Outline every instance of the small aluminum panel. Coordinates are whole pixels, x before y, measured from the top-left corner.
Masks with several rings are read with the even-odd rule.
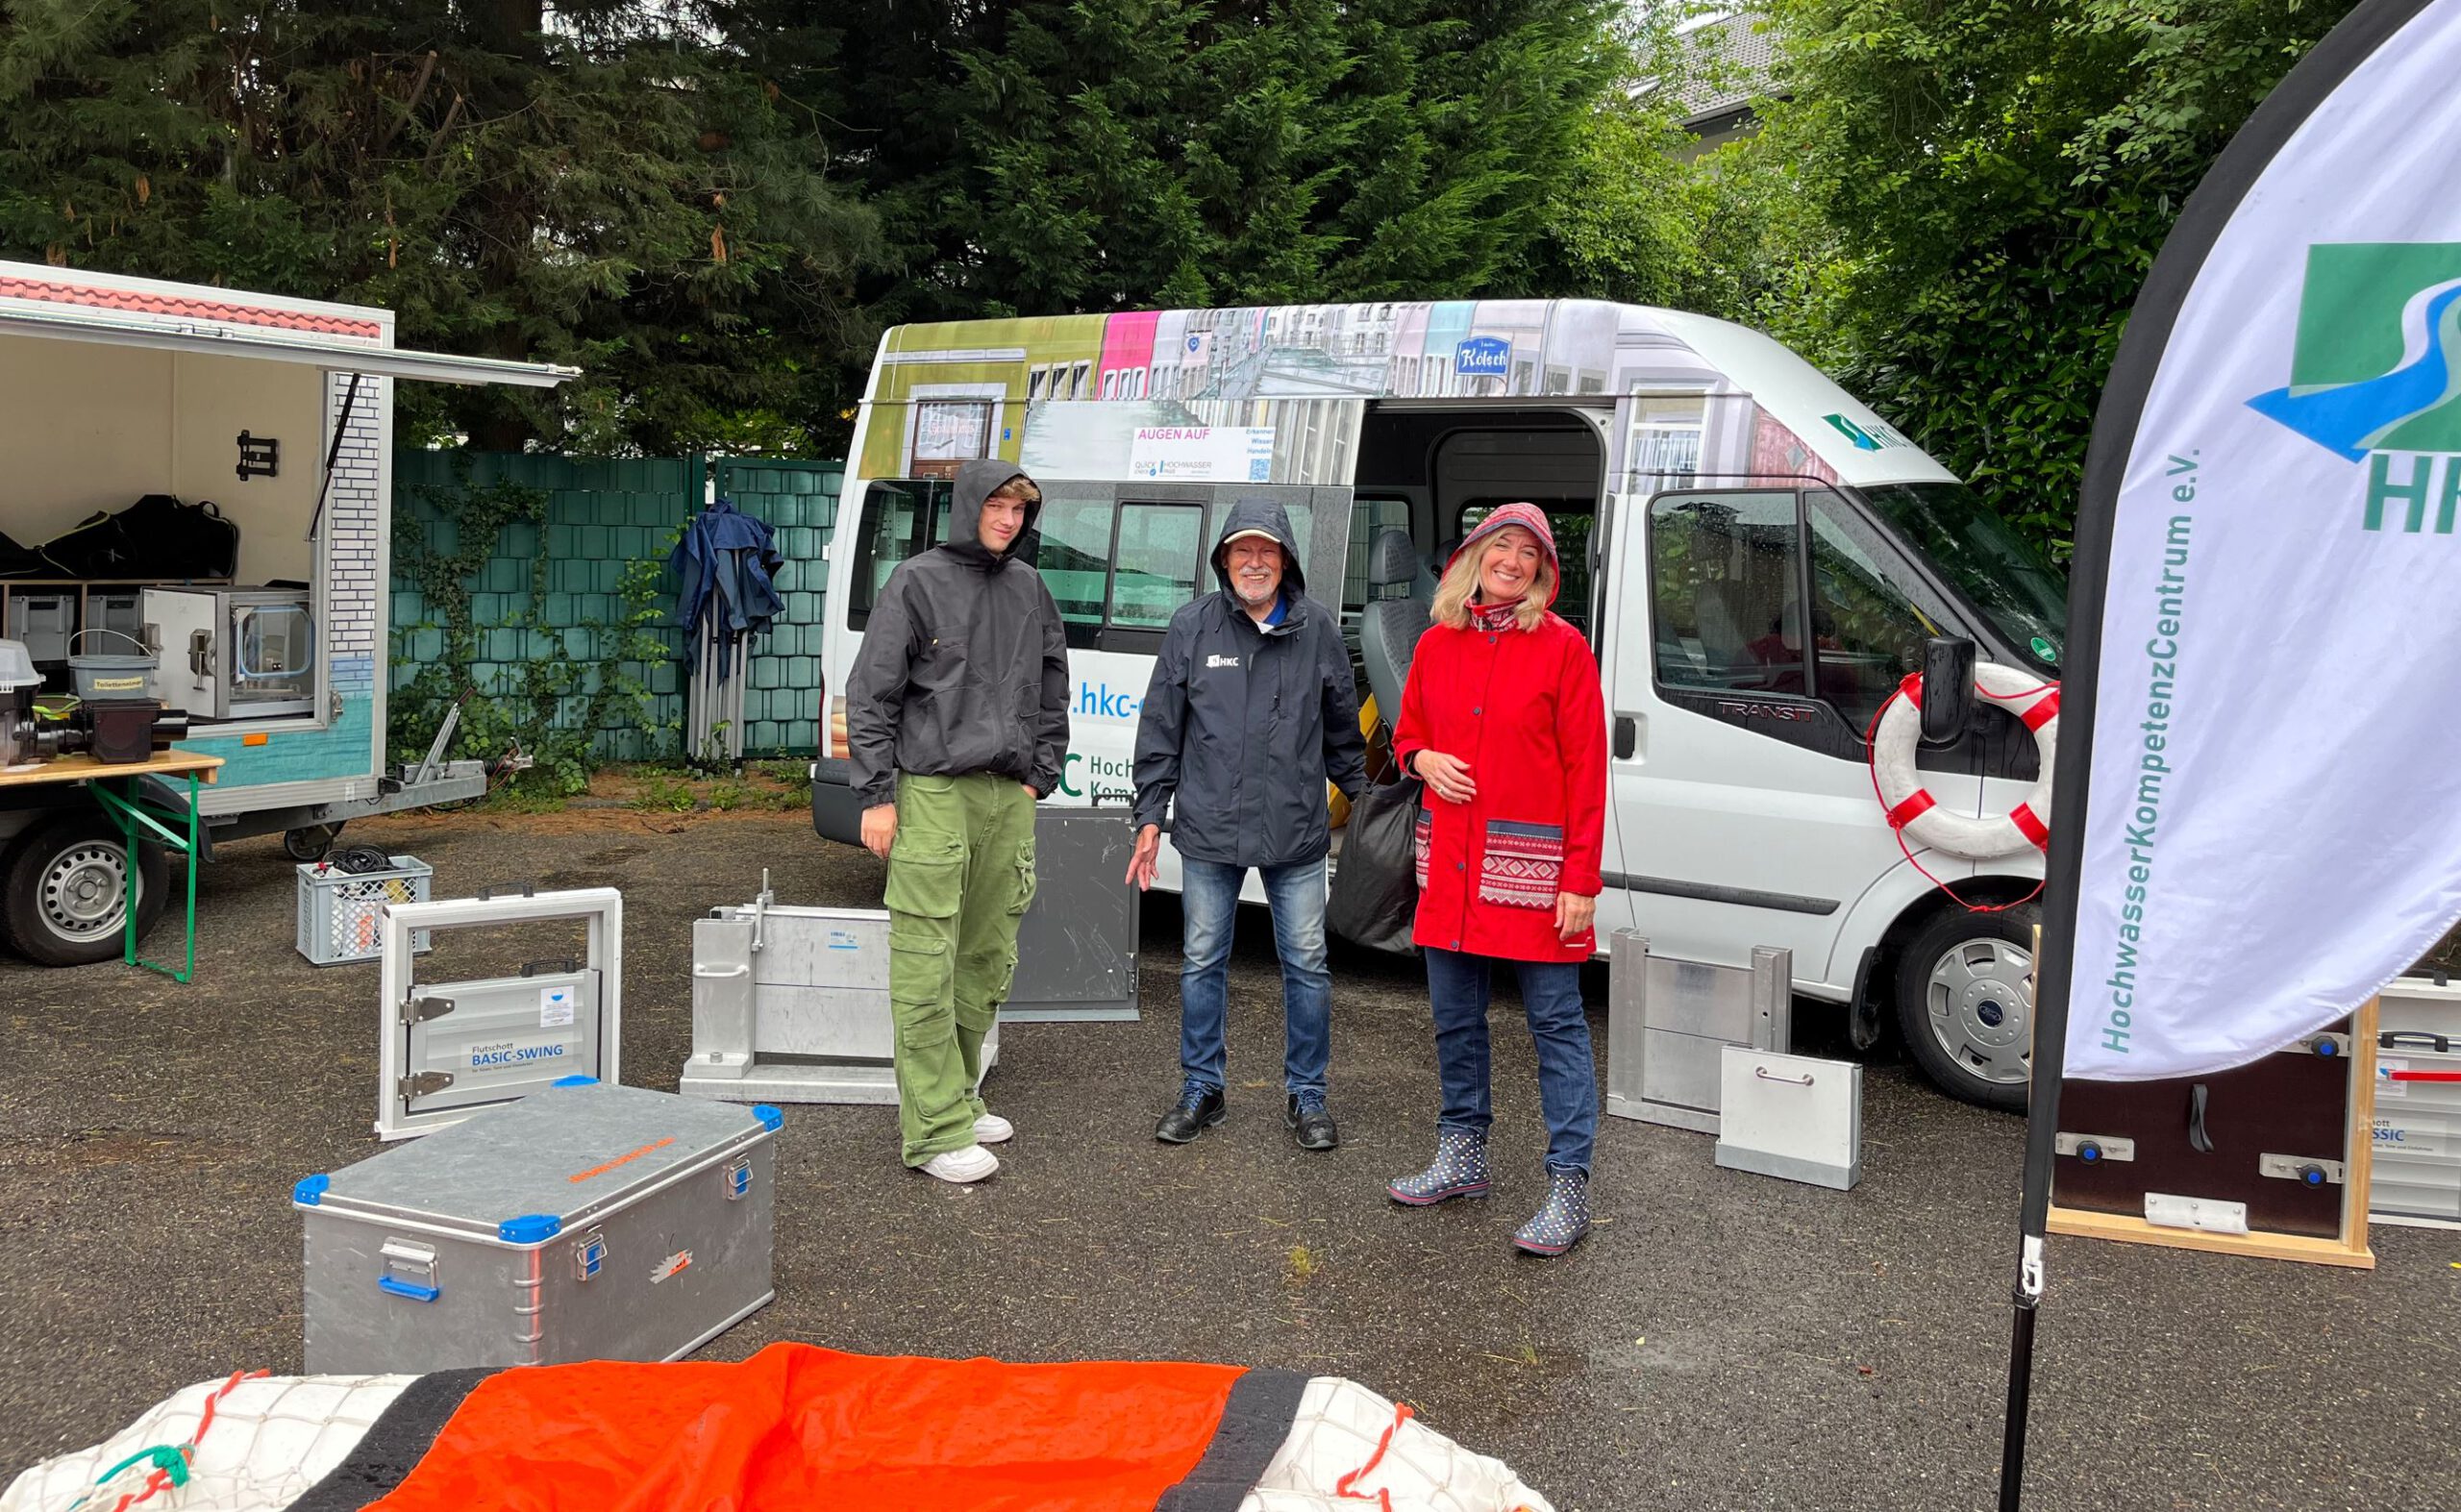
[[[1749,968],[1726,967],[1650,954],[1646,939],[1630,931],[1615,933],[1609,959],[1607,1112],[1714,1135],[1720,1131],[1721,1054],[1728,1045],[1783,1054],[1791,1046],[1792,959],[1787,951],[1756,947]]]
[[[405,1112],[413,1115],[470,1108],[522,1097],[568,1075],[597,1075],[603,1027],[599,973],[581,971],[413,987],[405,1008],[405,1085],[400,1089]]]
[[[1036,813],[1036,896],[1020,927],[1018,966],[1007,1002],[999,1015],[1004,1022],[1134,1021],[1139,1017],[1137,956],[1142,894],[1125,881],[1135,834],[1127,810],[1117,807],[1074,808],[1042,806]]]

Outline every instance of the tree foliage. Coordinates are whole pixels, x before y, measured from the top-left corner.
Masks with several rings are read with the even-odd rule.
[[[1739,270],[1722,311],[1755,321],[1808,354],[2045,541],[2065,548],[2093,412],[2137,291],[2185,199],[2227,140],[2280,76],[2350,8],[2352,0],[1772,0],[1766,9],[1784,44],[1781,75],[1792,100],[1770,106],[1766,131],[1706,161],[1733,235],[1722,258]]]
[[[1543,234],[1535,212],[1561,182],[1593,106],[1620,67],[1601,0],[1036,0],[997,7],[874,0],[824,45],[856,158],[895,249],[894,269],[868,286],[883,318],[902,320],[1169,306],[1472,295],[1489,290]]]
[[[782,98],[733,41],[735,18],[725,4],[656,8],[596,0],[558,4],[552,32],[543,0],[10,0],[0,37],[0,256],[393,308],[403,344],[581,364],[588,377],[560,395],[488,389],[404,393],[409,430],[463,434],[497,448],[541,439],[591,450],[799,439],[814,404],[808,341],[862,326],[851,285],[878,245],[872,218],[833,179],[815,117]]]

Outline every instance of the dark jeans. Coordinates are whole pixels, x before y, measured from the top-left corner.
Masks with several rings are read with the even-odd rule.
[[[1536,1053],[1542,1105],[1550,1135],[1546,1163],[1549,1169],[1589,1172],[1598,1112],[1598,1098],[1591,1044],[1580,993],[1578,963],[1500,962],[1490,957],[1429,948],[1425,950],[1443,1097],[1440,1126],[1484,1132],[1491,1126],[1489,1013],[1491,972],[1500,963],[1516,971]]]
[[[1285,1023],[1285,1089],[1291,1093],[1325,1089],[1329,1059],[1330,985],[1326,930],[1327,868],[1324,860],[1257,869],[1267,899],[1282,978]],[[1225,1086],[1228,968],[1238,901],[1247,868],[1182,858],[1183,964],[1181,975],[1182,1067],[1184,1074],[1217,1088]]]

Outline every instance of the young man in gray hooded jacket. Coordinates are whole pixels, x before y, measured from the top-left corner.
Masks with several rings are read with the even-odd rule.
[[[955,480],[948,540],[897,565],[873,607],[848,687],[848,740],[865,846],[889,861],[884,902],[891,914],[890,990],[904,1163],[953,1183],[980,1180],[999,1169],[987,1146],[1009,1138],[1014,1129],[981,1101],[982,1047],[1014,977],[1018,926],[1034,892],[1034,803],[1056,787],[1068,738],[1068,671],[1063,621],[1033,565],[1041,493],[1017,466],[995,459],[964,462]]]
[[[1355,799],[1364,786],[1364,747],[1351,665],[1334,610],[1305,595],[1299,545],[1280,505],[1243,499],[1231,508],[1211,560],[1222,588],[1178,610],[1170,625],[1141,708],[1134,767],[1136,843],[1128,879],[1140,888],[1152,885],[1166,813],[1182,865],[1181,1091],[1155,1130],[1160,1140],[1183,1144],[1225,1117],[1228,964],[1237,903],[1249,869],[1258,872],[1268,903],[1282,977],[1285,1024],[1285,1122],[1302,1149],[1330,1150],[1338,1138],[1327,1102],[1330,989],[1325,924],[1330,830],[1328,782]]]

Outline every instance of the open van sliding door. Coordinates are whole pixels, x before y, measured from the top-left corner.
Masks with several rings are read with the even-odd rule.
[[[1219,587],[1208,559],[1229,509],[1245,498],[1282,505],[1300,540],[1310,595],[1330,608],[1339,605],[1346,567],[1353,490],[1347,485],[1076,480],[1043,475],[1037,565],[1061,613],[1069,644],[1071,737],[1058,790],[1048,801],[1061,806],[1124,805],[1132,793],[1133,748],[1139,710],[1168,622],[1181,607]],[[948,484],[937,481],[872,482],[858,505],[854,528],[837,535],[851,556],[844,592],[833,597],[830,687],[843,690],[876,594],[898,560],[941,543],[948,519]],[[816,773],[814,828],[827,838],[858,844],[859,810],[845,783],[842,690],[831,698],[830,756]],[[1166,846],[1161,884],[1177,889],[1176,858]]]
[[[1610,545],[1609,599],[1622,611],[1604,643],[1610,748],[1609,888],[1626,890],[1633,927],[1665,954],[1742,967],[1755,946],[1789,949],[1802,990],[1837,1000],[1852,992],[1855,960],[1831,958],[1840,929],[1856,898],[1903,858],[1874,796],[1863,736],[1880,704],[1919,660],[1926,637],[1967,632],[1948,607],[1845,497],[1815,481],[1770,480],[1637,494],[1621,503]],[[1929,774],[1940,802],[1974,812],[1980,803],[1979,778]],[[1946,880],[1971,875],[1972,867],[1931,855],[1925,862]]]

